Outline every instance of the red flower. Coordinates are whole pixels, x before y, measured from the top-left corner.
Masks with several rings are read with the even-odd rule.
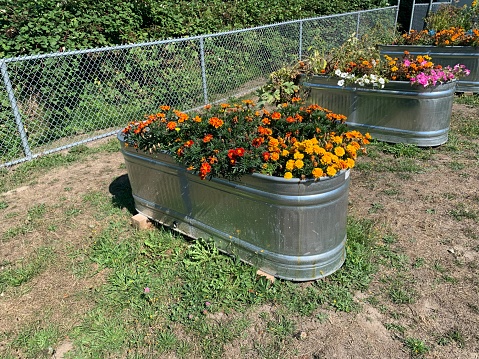
[[[207,162],[203,162],[201,165],[200,169],[200,173],[199,175],[201,179],[204,179],[211,171],[211,167],[209,163]]]

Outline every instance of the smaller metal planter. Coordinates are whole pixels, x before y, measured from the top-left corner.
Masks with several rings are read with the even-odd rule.
[[[408,50],[410,54],[415,56],[420,55],[429,55],[434,63],[444,66],[453,66],[457,64],[465,65],[471,72],[469,76],[459,79],[457,83],[456,92],[470,92],[479,93],[479,48],[470,46],[453,46],[441,47],[429,45],[378,45],[381,55],[388,55],[392,57],[400,57]]]
[[[392,81],[386,84],[383,89],[362,87],[342,87],[337,85],[338,79],[321,76],[313,76],[308,78],[304,78],[302,84],[310,90],[309,102],[318,104],[333,111],[348,116],[347,123],[351,128],[356,129],[364,133],[368,132],[376,139],[387,142],[412,144],[423,147],[437,146],[447,142],[456,82],[425,88],[421,86],[411,86],[409,82],[403,81]]]
[[[332,178],[325,178],[319,181],[294,179],[290,180],[258,174],[244,176],[238,181],[229,181],[220,179],[202,180],[196,175],[190,173],[180,166],[167,154],[147,154],[125,146],[120,132],[118,138],[121,143],[136,208],[141,213],[153,220],[170,227],[192,238],[212,238],[220,250],[237,256],[242,260],[258,267],[265,272],[280,278],[296,281],[310,281],[327,276],[341,267],[345,259],[349,182],[349,169]]]

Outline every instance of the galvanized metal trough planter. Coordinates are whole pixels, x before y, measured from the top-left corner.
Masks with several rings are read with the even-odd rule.
[[[457,64],[464,64],[471,72],[469,76],[458,79],[456,92],[468,92],[479,93],[479,48],[471,46],[453,46],[441,47],[429,45],[378,45],[381,54],[393,57],[399,57],[404,54],[404,51],[409,51],[410,54],[415,56],[420,55],[427,55],[431,56],[434,63],[444,66],[453,66]]]
[[[316,103],[337,113],[342,113],[348,117],[347,122],[350,128],[359,130],[363,133],[369,132],[375,139],[387,142],[411,144],[423,147],[431,147],[440,145],[447,142],[456,82],[452,82],[432,87],[412,86],[406,81],[391,81],[382,89],[377,88],[337,86],[338,79],[324,76],[313,76],[308,78],[303,78],[302,85],[310,90],[308,101],[312,103]]]
[[[149,154],[124,146],[122,134],[118,133],[137,211],[155,221],[193,238],[212,238],[220,251],[238,256],[243,261],[254,265],[263,271],[276,277],[294,281],[310,281],[327,276],[341,267],[345,259],[349,182],[349,170],[342,172],[337,176],[316,181],[312,180],[286,179],[258,174],[246,175],[236,182],[220,179],[202,180],[179,165],[167,153]]]

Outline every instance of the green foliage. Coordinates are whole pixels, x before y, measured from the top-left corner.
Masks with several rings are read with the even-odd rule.
[[[203,0],[187,1],[155,1],[151,0],[131,1],[114,0],[106,2],[99,2],[91,0],[66,1],[46,0],[5,0],[0,13],[0,57],[14,56],[107,46],[118,44],[140,42],[148,40],[174,38],[219,32],[227,30],[250,27],[296,19],[371,8],[386,5],[380,0],[329,1],[283,0],[274,2],[250,0],[242,1],[207,1]]]
[[[47,247],[38,248],[31,257],[23,259],[15,263],[5,263],[4,268],[0,272],[0,293],[9,287],[17,287],[28,282],[33,278],[44,270],[49,262],[54,256],[52,249]]]

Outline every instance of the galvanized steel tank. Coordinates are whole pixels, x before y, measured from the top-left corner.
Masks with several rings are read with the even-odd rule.
[[[280,278],[296,281],[310,281],[327,276],[341,267],[345,259],[349,184],[349,171],[344,171],[335,177],[312,180],[287,179],[257,174],[245,175],[238,182],[220,179],[202,180],[179,165],[167,153],[149,154],[125,146],[120,132],[118,136],[121,143],[136,208],[141,213],[153,220],[170,227],[192,238],[212,238],[220,250],[237,256],[242,260],[258,267],[265,272]]]
[[[368,132],[376,139],[387,142],[412,144],[424,147],[437,146],[447,142],[456,82],[452,82],[432,87],[425,87],[413,85],[406,81],[391,81],[382,89],[377,88],[341,86],[337,85],[338,79],[324,76],[314,76],[303,79],[302,85],[310,90],[308,102],[318,104],[333,111],[348,116],[347,123],[352,129],[356,129],[364,133]]]

